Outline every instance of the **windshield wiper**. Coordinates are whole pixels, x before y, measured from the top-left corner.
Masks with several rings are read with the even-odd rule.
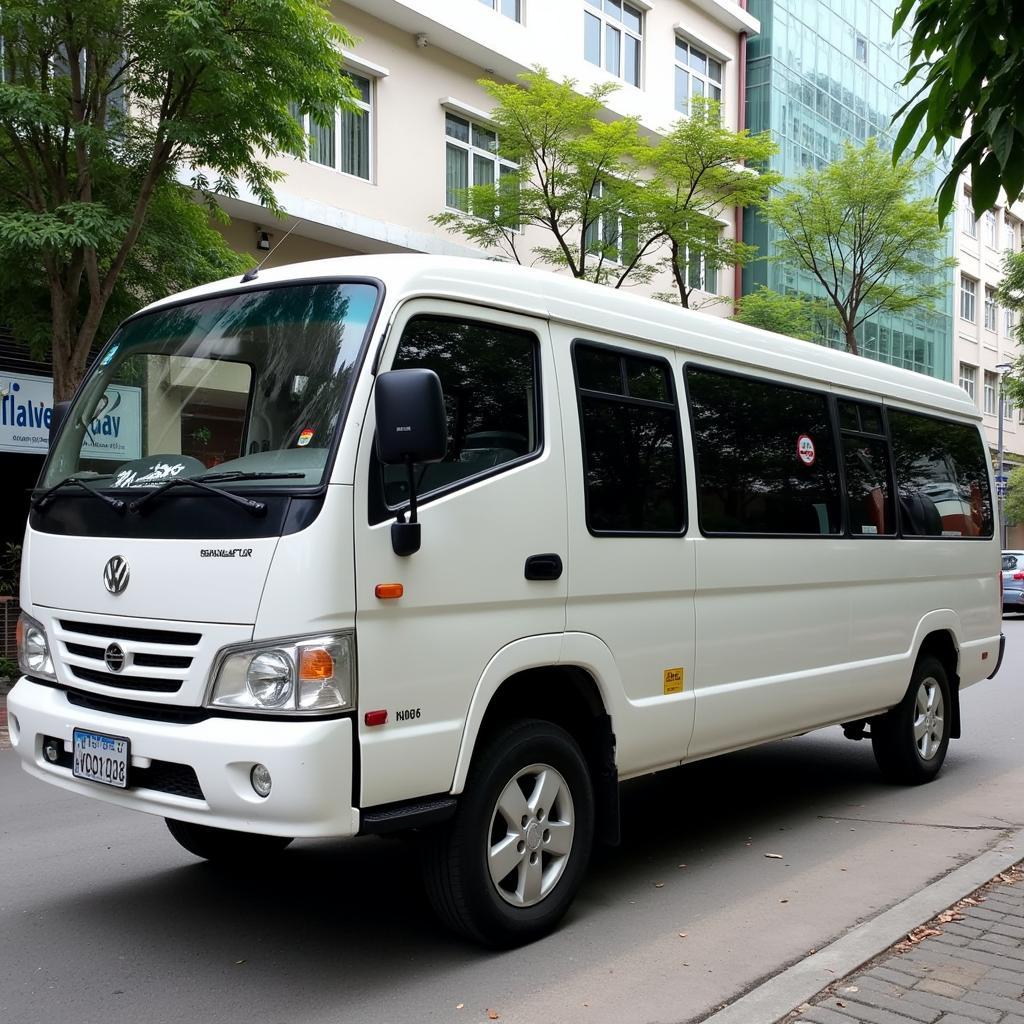
[[[113,507],[118,512],[123,512],[126,506],[123,500],[106,495],[87,485],[81,477],[70,476],[66,478],[49,488],[41,494],[34,497],[31,502],[31,506],[36,509],[42,509],[53,500],[59,490],[66,487],[73,486],[78,487]],[[96,475],[89,479],[96,479],[112,476],[114,474],[106,474],[102,476]]]
[[[305,478],[306,474],[302,472],[278,472],[268,471],[260,472],[233,470],[235,471],[208,472],[197,478],[188,478],[192,480],[209,481],[213,480],[224,481],[255,480],[295,478]]]
[[[128,507],[129,511],[138,512],[149,502],[157,497],[174,488],[184,486],[192,486],[221,497],[245,508],[253,515],[260,515],[266,512],[266,503],[252,500],[217,487],[211,486],[196,478],[181,477],[172,479],[161,484],[143,496],[130,503]]]

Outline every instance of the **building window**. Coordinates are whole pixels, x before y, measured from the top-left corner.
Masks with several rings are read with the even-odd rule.
[[[493,129],[446,111],[445,129],[446,139],[446,206],[468,212],[468,202],[464,190],[472,186],[491,185],[500,186],[502,178],[517,171],[516,165],[497,156],[498,138]]]
[[[695,248],[684,250],[682,256],[686,270],[686,279],[689,287],[711,294],[717,294],[717,267],[708,262],[703,252]]]
[[[963,232],[973,238],[977,238],[977,223],[974,217],[972,205],[972,196],[969,191],[965,191],[963,197],[963,202],[961,219]]]
[[[1014,417],[1015,409],[1014,403],[1009,398],[1004,398],[1004,419],[1012,421]]]
[[[584,55],[586,60],[635,86],[640,87],[643,16],[639,9],[619,0],[585,0],[591,10],[584,11]]]
[[[976,379],[977,371],[975,367],[965,363],[961,362],[959,370],[959,386],[971,397],[972,401],[976,401]]]
[[[987,245],[993,248],[997,248],[997,219],[995,210],[987,210],[984,215],[984,238]]]
[[[1014,220],[1009,215],[1005,215],[1003,227],[1003,248],[1007,251],[1015,251],[1016,247],[1016,225]]]
[[[977,282],[966,275],[962,274],[960,292],[960,310],[961,318],[973,323],[976,319],[976,294]]]
[[[636,221],[623,216],[616,211],[607,211],[589,223],[584,236],[585,247],[587,252],[601,255],[605,261],[621,265],[627,264],[634,259],[639,244]],[[603,197],[604,187],[599,181],[593,194],[595,199],[599,200]]]
[[[675,45],[675,109],[683,114],[690,113],[690,100],[699,97],[706,97],[720,102],[722,97],[723,71],[722,63],[686,41],[677,37]]]
[[[996,415],[997,405],[998,376],[994,373],[987,371],[984,374],[984,413]]]
[[[1004,310],[1004,326],[1005,332],[1008,337],[1012,336],[1015,328],[1015,314],[1013,309],[1008,308]]]
[[[855,52],[857,61],[866,65],[868,58],[868,46],[867,41],[864,37],[857,35],[855,42]]]
[[[372,87],[369,79],[353,73],[348,73],[358,92],[357,105],[361,113],[337,110],[332,123],[320,124],[312,120],[308,114],[302,113],[297,104],[291,103],[288,108],[309,135],[308,160],[367,180],[371,178],[371,135],[373,126]]]
[[[995,297],[995,290],[989,286],[985,286],[984,309],[984,325],[986,329],[995,332],[997,329],[997,307]]]
[[[520,0],[480,0],[484,5],[517,22],[521,22],[521,4]]]

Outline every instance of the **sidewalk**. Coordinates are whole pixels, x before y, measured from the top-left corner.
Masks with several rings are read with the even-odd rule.
[[[1024,1024],[1024,861],[997,876],[991,882],[908,935],[906,939],[781,1019],[786,1024],[923,1024]]]

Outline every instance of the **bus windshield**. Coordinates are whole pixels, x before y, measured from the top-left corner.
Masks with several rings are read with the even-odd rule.
[[[216,476],[242,483],[253,479],[261,488],[317,485],[324,479],[333,437],[343,419],[359,358],[377,303],[377,288],[371,284],[326,282],[251,290],[157,310],[127,322],[117,333],[77,397],[48,460],[39,487],[49,488],[72,476],[104,488],[149,488],[176,478]]]

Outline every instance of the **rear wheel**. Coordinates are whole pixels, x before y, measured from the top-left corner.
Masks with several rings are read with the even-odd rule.
[[[280,853],[292,842],[292,838],[255,834],[212,827],[168,818],[165,822],[172,836],[185,849],[196,856],[215,863],[236,862],[239,857],[257,855],[267,856]]]
[[[427,893],[436,912],[448,926],[486,945],[504,947],[530,942],[551,930],[566,912],[583,879],[592,846],[594,826],[594,793],[586,761],[574,739],[559,727],[544,721],[523,721],[507,728],[478,753],[454,821],[426,836],[422,856]]]
[[[931,781],[942,767],[949,743],[952,704],[948,673],[943,663],[933,656],[927,655],[918,660],[906,695],[899,705],[873,721],[871,728],[873,752],[884,777],[890,782],[913,785]]]

